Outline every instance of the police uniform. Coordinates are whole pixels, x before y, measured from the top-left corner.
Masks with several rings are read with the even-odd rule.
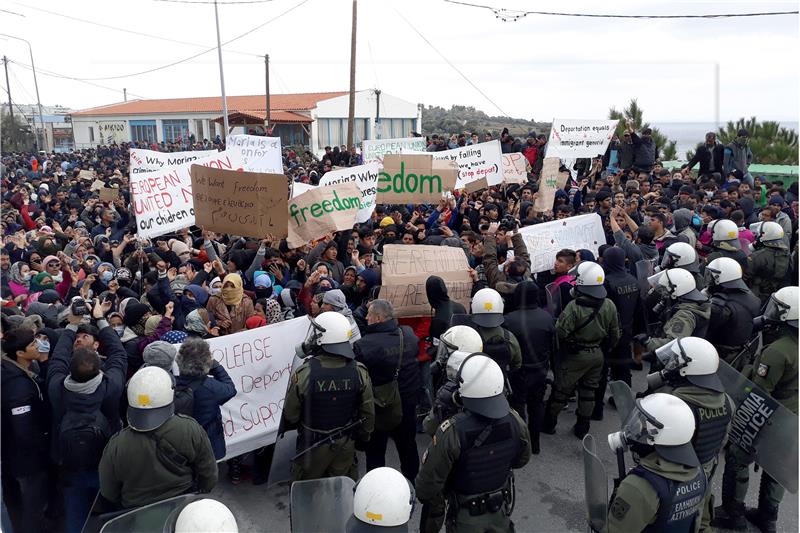
[[[798,342],[797,329],[786,325],[780,326],[781,336],[774,342],[767,346],[755,360],[752,367],[746,367],[743,374],[793,413],[798,414]],[[730,515],[741,515],[744,510],[744,502],[747,492],[749,480],[749,467],[756,459],[731,442],[726,453],[722,490],[723,509]],[[758,500],[758,510],[766,515],[765,518],[773,521],[777,519],[779,505],[784,495],[784,489],[767,472],[762,472]]]
[[[530,438],[526,424],[514,410],[499,419],[491,419],[466,411],[447,420],[440,425],[422,459],[422,465],[416,480],[416,495],[424,504],[420,527],[421,532],[438,532],[445,519],[445,510],[447,506],[447,532],[474,533],[513,531],[513,525],[507,511],[512,497],[511,470],[521,468],[528,463],[531,453]]]
[[[664,322],[662,328],[663,337],[650,338],[646,344],[647,351],[653,351],[673,340],[690,336],[705,337],[708,329],[709,320],[711,316],[711,305],[709,301],[701,302],[680,300],[669,310],[669,317]]]
[[[736,260],[741,265],[743,272],[747,272],[749,267],[748,264],[747,255],[741,250],[736,248],[727,242],[721,242],[717,243],[713,243],[712,246],[713,251],[706,256],[706,264],[710,264],[714,260],[721,257],[727,257]]]
[[[748,266],[744,278],[748,283],[755,295],[759,298],[762,305],[766,303],[770,296],[779,289],[787,285],[787,274],[790,264],[790,253],[784,246],[774,246],[761,245],[747,258]]]
[[[519,370],[522,365],[522,354],[518,341],[513,333],[499,326],[495,327],[489,327],[477,326],[475,328],[481,336],[483,343],[483,352],[496,362],[503,371],[506,376]]]
[[[640,459],[638,466],[629,471],[616,490],[611,502],[608,515],[608,533],[658,532],[685,533],[696,531],[699,520],[699,512],[707,490],[707,484],[704,469],[697,467],[690,467],[664,459],[654,452]]]
[[[364,422],[345,434],[299,457],[291,466],[292,481],[347,475],[357,481],[358,469],[355,460],[355,441],[367,442],[374,427],[374,410],[372,384],[366,367],[358,362],[324,352],[308,359],[292,373],[283,413],[288,428],[298,427],[297,453],[302,452],[343,427],[361,418]]]
[[[746,359],[743,355],[734,362],[743,347],[750,339],[753,333],[753,319],[759,315],[761,306],[759,300],[750,290],[732,289],[722,288],[711,296],[711,312],[706,339],[714,345],[718,352],[720,358],[733,365],[740,371]]]

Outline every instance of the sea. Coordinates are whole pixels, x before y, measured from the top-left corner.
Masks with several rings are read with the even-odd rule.
[[[716,132],[718,129],[713,122],[654,122],[650,125],[656,128],[669,139],[676,141],[677,152],[679,160],[686,160],[686,152],[689,150],[694,150],[698,144],[704,142],[706,132]],[[798,121],[780,121],[780,126],[799,132]],[[719,125],[724,126],[728,122],[723,122]]]

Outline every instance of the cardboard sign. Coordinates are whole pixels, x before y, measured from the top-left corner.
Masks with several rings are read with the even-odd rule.
[[[419,245],[385,245],[383,251],[383,260],[381,273],[382,281],[380,297],[391,302],[394,307],[396,317],[410,317],[431,316],[432,310],[427,298],[425,287],[426,280],[432,275],[440,276],[447,286],[450,299],[469,307],[472,286],[466,254],[462,248],[443,246]]]
[[[101,201],[108,202],[112,202],[118,198],[119,194],[119,189],[115,188],[105,188],[105,187],[99,190],[99,197]]]
[[[85,180],[95,180],[96,178],[96,174],[94,171],[90,170],[81,170],[78,175],[78,179]]]
[[[476,190],[500,184],[503,180],[502,159],[502,152],[499,141],[496,140],[439,152],[433,152],[434,160],[442,160],[455,162],[459,169],[459,176],[455,189],[465,189],[469,183],[484,180],[485,185],[476,189],[474,184],[471,189]]]
[[[106,185],[103,181],[99,179],[95,179],[91,185],[90,187],[90,191],[97,191],[101,190],[106,187]]]
[[[557,157],[561,159],[590,158],[602,156],[605,152],[617,126],[618,120],[576,120],[554,119],[546,151],[546,157]]]
[[[507,184],[523,184],[527,183],[527,172],[530,165],[525,156],[521,153],[516,152],[502,155],[503,182]]]
[[[556,253],[562,249],[588,249],[597,255],[599,247],[606,242],[600,215],[593,213],[524,227],[518,231],[522,235],[531,258],[531,272],[536,273],[553,269]]]
[[[346,182],[333,187],[318,187],[291,199],[288,203],[288,233],[287,242],[290,248],[297,248],[323,236],[330,232],[352,229],[356,222],[361,208],[361,193],[357,185],[352,182]]]
[[[389,154],[384,157],[383,169],[378,176],[377,199],[379,203],[391,204],[406,203],[427,203],[438,202],[445,191],[453,190],[458,177],[458,169],[454,162],[442,161],[436,161],[431,155],[423,154],[403,155]]]
[[[262,238],[269,233],[279,238],[287,237],[287,177],[282,174],[274,174],[243,172],[213,168],[194,164],[191,168],[191,184],[194,196],[194,205],[196,216],[196,224],[217,232],[249,237]]]
[[[356,184],[360,192],[360,197],[361,207],[357,215],[356,222],[363,223],[370,219],[376,204],[378,176],[381,167],[376,163],[367,164],[328,172],[323,175],[319,182],[319,186],[333,186],[337,187],[341,184],[351,182]]]
[[[244,171],[260,173],[283,174],[283,169],[281,141],[279,137],[267,137],[239,134],[226,137],[226,150],[238,152],[243,162]]]
[[[130,159],[129,164],[131,177],[139,173],[160,171],[166,168],[174,167],[195,161],[218,154],[219,150],[194,151],[172,152],[161,152],[143,149],[136,149],[132,148],[130,151]]]
[[[534,212],[544,212],[552,210],[555,198],[556,191],[564,187],[570,175],[568,171],[564,172],[559,172],[560,164],[560,158],[546,157],[543,161],[543,165],[539,184],[538,195],[534,203]]]
[[[226,458],[235,457],[275,442],[294,360],[295,347],[304,341],[310,324],[306,316],[286,321],[208,340],[213,358],[226,369],[237,390],[236,396],[221,406],[222,421],[226,446]]]
[[[396,154],[412,152],[423,152],[426,148],[426,142],[424,137],[411,137],[409,138],[381,139],[377,140],[366,140],[362,141],[362,158],[364,163],[377,163],[382,164],[386,154]]]

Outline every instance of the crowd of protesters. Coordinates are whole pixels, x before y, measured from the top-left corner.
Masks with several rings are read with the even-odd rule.
[[[133,494],[102,487],[120,473],[101,460],[103,444],[127,425],[125,384],[141,367],[158,366],[171,373],[176,389],[193,389],[191,414],[208,437],[197,454],[193,489],[209,491],[218,480],[215,462],[226,455],[219,407],[237,393],[225,369],[211,359],[206,340],[329,310],[345,315],[352,326],[354,351],[374,376],[384,371],[374,355],[393,342],[398,322],[384,305],[370,311],[370,303],[380,297],[382,249],[386,244],[450,246],[463,249],[470,266],[474,293],[483,288],[496,289],[505,300],[511,330],[518,336],[522,368],[550,358],[533,357],[542,339],[524,334],[529,314],[547,309],[547,286],[574,285],[571,269],[584,260],[601,263],[610,279],[637,273],[635,264],[644,259],[661,259],[672,243],[688,243],[701,258],[719,253],[719,243],[708,229],[716,220],[733,220],[739,232],[727,246],[739,252],[748,283],[763,283],[762,298],[797,279],[798,186],[750,175],[746,130],[726,148],[710,133],[695,158],[682,168],[664,168],[648,131],[628,129],[620,140],[615,136],[605,154],[575,162],[566,185],[556,193],[554,204],[542,212],[534,209],[547,138],[532,133],[523,141],[503,132],[498,136],[503,152],[521,152],[529,162],[529,183],[495,187],[469,194],[458,192],[434,205],[377,205],[371,220],[294,249],[270,234],[256,240],[192,227],[150,240],[137,239],[129,185],[129,148],[136,147],[165,151],[224,148],[224,141],[110,145],[66,153],[2,154],[2,199],[2,469],[3,499],[15,531],[79,531],[99,488],[111,507],[135,507],[186,491],[190,483],[164,489],[176,475],[158,470]],[[420,468],[414,439],[420,415],[431,405],[430,364],[437,341],[461,306],[450,300],[442,280],[432,276],[427,284],[432,316],[399,320],[405,327],[399,368],[404,420],[396,431],[376,439],[367,450],[368,468],[382,467],[389,435],[400,449],[403,475],[412,481]],[[530,272],[530,254],[516,228],[587,213],[599,213],[607,237],[597,256],[588,249],[560,251],[550,271]],[[329,146],[320,158],[305,150],[283,149],[286,179],[315,185],[332,168],[362,164],[358,150]],[[761,220],[780,224],[791,259],[783,278],[772,283],[746,259],[758,239],[747,227]],[[428,151],[439,151],[493,139],[491,134],[469,133],[428,138]],[[542,416],[543,397],[525,398],[525,379],[516,379],[520,389],[515,406],[530,424]],[[91,187],[96,178],[120,192],[116,200],[103,202]],[[126,469],[149,472],[150,457],[128,457]],[[226,472],[234,484],[243,479],[241,462],[230,460]],[[645,327],[626,319],[622,324],[625,343]],[[252,480],[264,483],[269,466],[256,457]],[[539,427],[532,430],[534,454],[539,451]],[[616,366],[636,365],[629,353]],[[188,426],[180,438],[199,439]],[[95,179],[81,179],[80,171],[94,171]],[[86,453],[86,440],[100,449]]]

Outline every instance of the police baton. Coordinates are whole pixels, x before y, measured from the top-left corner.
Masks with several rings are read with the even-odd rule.
[[[748,353],[751,347],[754,343],[760,339],[762,333],[758,332],[752,339],[751,338],[730,362],[729,365],[735,368],[738,361],[745,353]]]
[[[361,418],[329,434],[323,438],[297,454],[292,458],[292,462],[294,462],[301,457],[315,449],[327,444],[331,444],[338,439],[348,435],[349,432],[354,429],[363,424],[366,420],[365,418]]]

